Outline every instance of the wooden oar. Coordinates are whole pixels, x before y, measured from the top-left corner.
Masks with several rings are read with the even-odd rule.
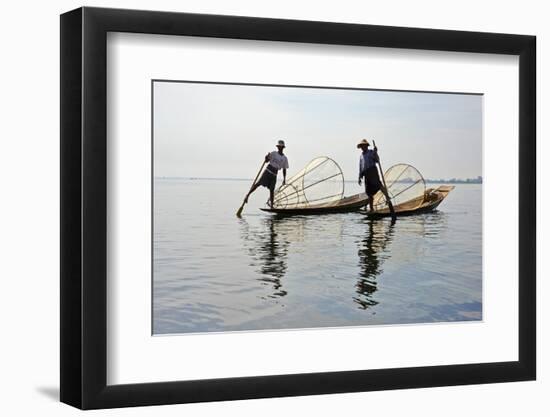
[[[265,159],[251,185],[250,190],[252,190],[252,189],[256,183],[266,163]],[[242,212],[246,203],[246,196],[242,204],[238,210],[237,209],[236,215],[237,217],[241,217]]]
[[[384,172],[381,165],[379,156],[378,159],[378,164],[380,171],[381,176],[384,189],[383,193],[384,193],[391,215],[393,223],[394,222],[396,221],[396,216],[394,208],[388,193],[384,176]],[[373,145],[376,149],[376,145],[374,140],[373,139]]]

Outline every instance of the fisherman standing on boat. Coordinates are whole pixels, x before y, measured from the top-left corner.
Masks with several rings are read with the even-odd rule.
[[[367,194],[370,211],[374,211],[373,204],[373,198],[376,193],[381,190],[386,196],[386,191],[384,190],[380,179],[378,170],[376,165],[379,160],[376,145],[373,149],[369,149],[370,143],[365,138],[357,144],[357,148],[363,150],[360,158],[358,183],[361,187],[363,176],[365,180],[365,193]]]
[[[244,203],[248,203],[248,198],[260,185],[269,189],[270,193],[270,207],[273,209],[274,195],[277,179],[277,173],[281,168],[283,172],[283,180],[282,185],[286,185],[286,173],[289,166],[287,157],[284,155],[283,150],[285,147],[285,143],[283,140],[279,140],[276,146],[278,150],[268,153],[265,157],[265,163],[269,163],[258,182],[254,184],[245,198]]]

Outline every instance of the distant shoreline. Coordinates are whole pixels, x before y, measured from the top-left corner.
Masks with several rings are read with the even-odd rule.
[[[155,180],[177,180],[200,181],[204,180],[209,181],[243,181],[252,182],[252,178],[228,178],[206,177],[175,177],[161,176],[159,177],[154,177]],[[447,180],[443,179],[425,179],[425,183],[438,184],[482,184],[483,182],[480,176],[479,178],[463,179],[455,179],[455,178]],[[356,183],[356,180],[345,180],[344,183]]]

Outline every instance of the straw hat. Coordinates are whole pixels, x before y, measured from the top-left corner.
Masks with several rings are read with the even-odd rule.
[[[357,148],[362,148],[364,146],[370,146],[370,143],[365,139],[361,140],[357,145]]]
[[[284,148],[286,147],[285,144],[284,140],[278,140],[277,145],[275,146]]]

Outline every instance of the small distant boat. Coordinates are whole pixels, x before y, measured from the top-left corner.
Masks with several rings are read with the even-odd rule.
[[[303,169],[291,178],[275,192],[273,208],[261,208],[262,211],[282,215],[312,215],[334,213],[357,212],[364,208],[368,203],[368,199],[365,193],[356,194],[348,197],[344,197],[344,179],[343,174],[338,164],[330,158],[323,156],[314,159]],[[396,215],[402,216],[422,213],[435,210],[455,186],[442,185],[435,189],[431,188],[426,189],[424,178],[415,168],[407,164],[397,164],[388,169],[384,175],[389,196],[392,202]],[[374,212],[362,212],[371,218],[381,218],[391,215],[386,199],[382,192],[378,192],[374,197]]]
[[[434,189],[430,188],[426,190],[424,196],[422,196],[406,201],[394,206],[396,216],[407,216],[431,212],[435,210],[447,196],[455,187],[453,186],[443,185]],[[362,212],[368,217],[374,219],[382,218],[391,216],[391,214],[388,207],[384,207],[369,213],[368,211]]]

